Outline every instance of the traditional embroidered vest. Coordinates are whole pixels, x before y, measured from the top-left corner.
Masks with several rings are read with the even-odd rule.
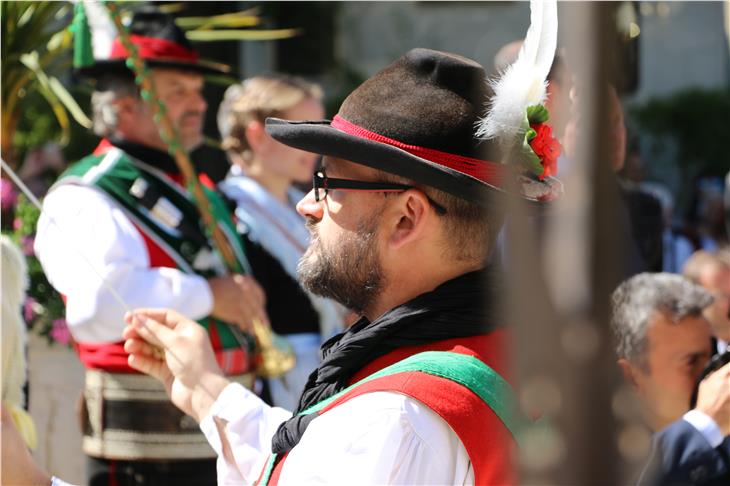
[[[168,267],[207,277],[223,274],[224,267],[216,251],[212,249],[202,225],[195,205],[186,192],[160,171],[130,156],[118,148],[113,147],[100,154],[86,157],[69,168],[55,185],[76,184],[100,190],[115,201],[142,235],[147,248],[151,267]],[[198,322],[207,329],[219,363],[226,374],[238,374],[248,370],[254,343],[250,336],[245,343],[239,343],[228,324],[208,316]],[[101,344],[78,343],[77,351],[81,360],[87,368],[117,372],[136,373],[127,364],[127,355],[123,349],[123,342]],[[248,264],[228,208],[216,192],[204,186],[214,217],[230,242],[242,268],[247,268]]]
[[[486,361],[494,362],[493,353],[501,353],[502,331],[495,331],[489,335],[472,338],[443,341],[431,345],[401,349],[380,358],[355,376],[366,376],[339,393],[302,412],[302,414],[316,413],[321,415],[353,398],[369,392],[385,391],[401,393],[417,400],[439,415],[455,432],[467,451],[474,471],[475,484],[503,485],[516,483],[514,458],[516,423],[511,414],[513,397],[510,386]],[[272,454],[258,480],[256,485],[277,485],[287,457]],[[384,363],[393,363],[383,367],[378,367]]]

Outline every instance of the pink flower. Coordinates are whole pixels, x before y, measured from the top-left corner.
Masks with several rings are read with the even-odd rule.
[[[23,306],[23,316],[26,324],[30,324],[34,320],[35,316],[35,306],[37,302],[34,298],[30,297],[26,297]]]
[[[3,211],[8,210],[14,207],[17,203],[18,194],[15,188],[11,182],[5,179],[0,179],[0,206]]]
[[[13,230],[15,231],[19,231],[22,227],[23,223],[22,219],[18,218],[15,218],[13,221]]]
[[[52,339],[57,342],[64,345],[68,345],[71,339],[71,335],[69,330],[65,319],[60,318],[53,321],[52,328],[49,333]]]
[[[21,238],[22,250],[25,256],[34,256],[34,236],[30,235],[26,235]]]

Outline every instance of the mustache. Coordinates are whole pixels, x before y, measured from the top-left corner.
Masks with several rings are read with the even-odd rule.
[[[187,111],[189,112],[184,112],[180,117],[181,121],[186,119],[189,118],[193,118],[198,119],[203,117],[205,113],[198,111]]]
[[[305,226],[307,230],[308,230],[313,238],[318,238],[318,222],[316,222],[313,218],[307,217],[305,222]]]

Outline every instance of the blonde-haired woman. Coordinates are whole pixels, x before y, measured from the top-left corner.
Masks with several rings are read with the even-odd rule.
[[[231,174],[219,187],[236,204],[236,215],[251,244],[247,249],[255,275],[267,293],[267,308],[273,329],[291,343],[297,355],[297,366],[281,379],[269,380],[268,386],[272,404],[291,410],[295,409],[309,373],[318,365],[320,343],[343,328],[343,309],[333,302],[308,293],[298,284],[296,270],[299,259],[309,244],[309,234],[302,218],[294,208],[303,195],[293,184],[310,182],[316,162],[316,155],[288,147],[276,141],[266,133],[264,125],[266,117],[276,117],[293,120],[312,120],[324,118],[321,88],[298,77],[279,75],[253,77],[228,89],[218,114],[218,122],[225,149],[232,164]]]

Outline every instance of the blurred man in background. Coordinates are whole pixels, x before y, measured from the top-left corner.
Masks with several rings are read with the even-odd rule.
[[[645,476],[653,484],[727,484],[730,479],[730,465],[726,461],[730,445],[730,364],[711,374],[700,384],[696,406],[690,410],[690,400],[697,381],[713,353],[710,340],[713,331],[702,313],[713,304],[712,294],[678,275],[663,273],[642,273],[624,282],[614,291],[612,328],[615,336],[618,361],[625,378],[641,400],[648,426],[655,432],[653,458]]]
[[[714,338],[716,342],[716,350],[721,353],[727,350],[730,339],[730,265],[715,254],[701,250],[694,253],[686,263],[683,269],[684,276],[704,288],[714,296],[714,303],[705,310],[704,315],[711,325]]]

